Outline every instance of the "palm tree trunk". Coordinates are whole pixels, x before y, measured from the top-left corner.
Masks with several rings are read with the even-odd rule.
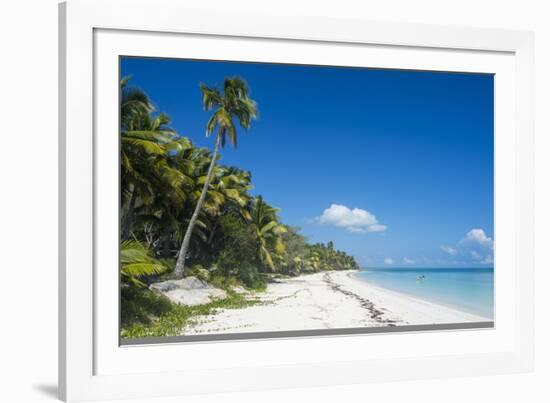
[[[121,239],[125,240],[129,238],[132,225],[134,220],[135,214],[134,215],[135,210],[136,192],[135,186],[132,190],[132,194],[128,204],[128,208],[124,218],[121,230]]]
[[[185,266],[185,262],[193,229],[197,220],[203,204],[211,181],[218,152],[219,142],[220,137],[217,136],[211,162],[208,170],[206,179],[200,196],[184,236],[174,271],[174,277],[183,277]]]
[[[213,226],[208,238],[207,242],[209,245],[211,244],[218,226],[218,223],[217,218],[216,218]]]

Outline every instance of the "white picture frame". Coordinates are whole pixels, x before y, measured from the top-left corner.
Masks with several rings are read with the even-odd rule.
[[[61,398],[68,401],[161,396],[303,386],[328,385],[435,377],[532,371],[533,363],[533,289],[534,285],[533,220],[533,34],[528,32],[312,18],[293,18],[281,16],[193,10],[178,2],[167,0],[72,0],[60,5],[60,163],[59,387]],[[288,61],[296,57],[308,57],[307,61],[330,64],[330,57],[337,57],[351,64],[395,68],[494,72],[498,83],[495,87],[495,245],[497,312],[495,329],[370,335],[358,335],[136,346],[119,346],[115,316],[109,310],[118,297],[118,267],[112,273],[112,254],[107,250],[114,234],[107,227],[119,224],[101,202],[117,193],[116,183],[109,182],[118,163],[117,148],[95,135],[99,126],[108,130],[117,113],[118,69],[111,63],[121,54],[168,57],[188,57],[191,50],[198,59],[213,54],[234,60]],[[221,41],[232,46],[216,47]]]

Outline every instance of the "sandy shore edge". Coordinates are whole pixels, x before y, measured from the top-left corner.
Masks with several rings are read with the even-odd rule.
[[[412,325],[446,324],[450,323],[481,322],[491,320],[486,318],[404,294],[385,289],[356,278],[357,271],[329,271],[280,280],[274,283],[270,283],[265,292],[248,294],[248,298],[259,300],[258,304],[242,309],[222,309],[215,314],[196,318],[192,323],[182,330],[183,335],[307,330]]]

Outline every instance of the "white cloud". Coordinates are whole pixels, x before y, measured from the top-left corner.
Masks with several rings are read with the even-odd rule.
[[[470,254],[472,258],[479,261],[483,259],[483,258],[479,253],[475,251],[471,251]]]
[[[446,252],[447,253],[452,256],[456,256],[458,252],[456,249],[450,246],[448,246],[444,245],[440,247],[442,251]]]
[[[379,224],[373,224],[375,225],[370,225],[368,228],[368,232],[382,232],[386,230],[388,226]]]
[[[331,204],[331,206],[323,211],[321,216],[317,217],[317,221],[321,224],[333,225],[337,227],[343,228],[351,232],[357,232],[361,233],[368,232],[381,232],[386,230],[387,226],[380,224],[373,214],[365,210],[357,208],[351,209],[344,205],[335,204]]]
[[[472,229],[467,233],[465,238],[460,242],[466,245],[470,244],[477,245],[488,248],[493,249],[493,242],[492,238],[486,235],[483,229]]]
[[[384,261],[385,264],[388,265],[392,265],[394,263],[393,259],[389,258],[385,258]]]
[[[406,264],[414,264],[416,263],[415,260],[405,257],[403,260],[403,263]]]
[[[475,228],[468,232],[464,238],[458,243],[458,247],[454,249],[463,256],[469,256],[470,259],[478,263],[489,264],[493,263],[493,258],[494,242],[492,238],[486,234],[483,229]],[[441,247],[444,251],[443,247]]]

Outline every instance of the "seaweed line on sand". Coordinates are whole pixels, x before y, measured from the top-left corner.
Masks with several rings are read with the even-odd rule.
[[[389,326],[395,326],[396,321],[389,319],[385,319],[381,316],[385,313],[384,312],[376,308],[374,304],[371,301],[343,288],[340,284],[335,283],[330,276],[330,273],[326,273],[323,277],[323,281],[326,282],[333,291],[338,292],[355,299],[359,302],[361,306],[369,311],[370,317],[379,323],[388,325]]]

